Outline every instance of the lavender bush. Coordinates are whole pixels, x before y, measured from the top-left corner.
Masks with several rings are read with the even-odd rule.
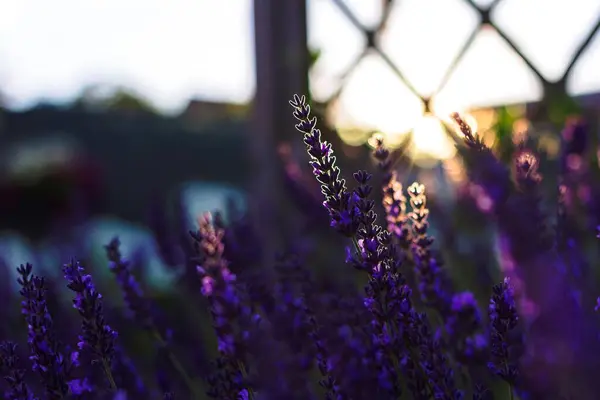
[[[162,253],[187,252],[189,261],[170,304],[145,289],[134,262],[123,257],[117,237],[105,246],[107,263],[121,294],[123,307],[114,307],[113,294],[104,298],[80,260],[70,260],[63,266],[64,283],[72,300],[72,319],[66,319],[44,277],[37,276],[31,263],[18,267],[22,320],[27,341],[15,337],[0,344],[0,367],[5,385],[3,398],[10,400],[49,399],[221,399],[225,400],[364,399],[597,399],[600,392],[598,379],[599,329],[594,312],[600,310],[600,290],[594,292],[588,237],[594,238],[598,214],[593,200],[582,201],[578,193],[596,190],[590,184],[592,173],[582,168],[585,128],[581,121],[570,121],[564,131],[559,180],[549,183],[542,175],[542,156],[527,142],[516,147],[507,166],[457,114],[452,116],[463,136],[458,146],[469,176],[468,185],[477,196],[467,196],[466,207],[497,227],[500,271],[493,286],[487,274],[471,292],[455,278],[455,264],[445,268],[443,248],[434,243],[429,212],[434,209],[424,185],[416,182],[404,188],[403,173],[395,166],[399,153],[388,150],[381,138],[376,138],[373,156],[379,169],[373,174],[360,169],[348,183],[338,168],[331,144],[325,142],[305,98],[296,95],[290,103],[310,159],[310,167],[322,194],[322,208],[314,207],[315,188],[287,157],[288,183],[311,225],[328,216],[330,226],[344,242],[346,271],[329,279],[310,266],[310,257],[292,244],[276,256],[274,265],[260,265],[260,243],[255,243],[252,222],[242,215],[226,223],[219,213],[199,216],[197,229],[173,251],[172,235],[157,235]],[[542,196],[545,185],[557,188],[556,213],[549,212],[548,201]],[[489,251],[477,255],[477,265],[493,264],[495,256]],[[591,218],[577,221],[582,212]],[[202,335],[210,328],[213,337]],[[67,320],[78,322],[63,327]],[[203,321],[212,320],[212,328]]]

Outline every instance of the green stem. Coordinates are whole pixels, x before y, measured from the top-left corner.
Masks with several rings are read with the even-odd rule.
[[[405,338],[404,342],[407,349],[411,358],[412,358],[415,365],[418,371],[423,378],[426,386],[427,390],[433,398],[434,391],[429,378],[420,361],[420,357],[415,352],[406,338]]]
[[[509,395],[509,399],[512,400],[514,400],[515,396],[514,398],[514,392],[511,384],[508,384]]]
[[[355,236],[352,236],[352,242],[355,248],[355,249],[359,254],[360,256],[360,247],[357,240]]]
[[[194,398],[198,399],[202,397],[201,396],[196,387],[193,381],[187,373],[185,369],[181,363],[169,347],[167,343],[163,338],[161,334],[155,329],[152,330],[152,335],[158,343],[162,348],[166,349],[168,357],[171,363],[175,369],[181,376],[185,383],[188,387]]]
[[[248,378],[248,374],[246,369],[244,363],[238,360],[238,367],[244,378]],[[249,394],[249,398],[250,400],[254,400],[255,399],[255,395],[253,390],[251,389],[253,388],[247,388],[248,394]]]
[[[118,389],[111,371],[111,369],[107,359],[103,358],[102,361],[102,365],[106,376],[109,382],[109,383],[111,390],[115,391]]]

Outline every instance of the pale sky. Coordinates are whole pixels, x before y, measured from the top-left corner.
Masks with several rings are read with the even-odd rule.
[[[252,0],[0,0],[0,87],[15,107],[25,107],[40,99],[67,100],[77,95],[83,86],[94,83],[124,84],[135,89],[166,111],[178,111],[192,96],[231,101],[248,101],[254,90]],[[418,90],[425,94],[434,89],[454,55],[468,36],[477,19],[463,0],[399,0],[382,45]],[[600,12],[599,0],[504,0],[493,16],[549,79],[560,76],[575,47]],[[492,30],[481,33],[439,98],[437,107],[444,112],[466,107],[536,99],[541,94],[537,81]],[[356,71],[342,97],[340,117],[381,129],[400,130],[412,125],[420,112],[419,105],[384,64],[374,56],[365,60]],[[335,78],[362,48],[363,39],[329,0],[309,0],[309,44],[321,49],[323,55],[313,74],[313,87],[318,97],[334,91]],[[600,40],[599,36],[576,70],[569,88],[578,93],[600,89]],[[367,26],[377,20],[379,0],[346,0]]]

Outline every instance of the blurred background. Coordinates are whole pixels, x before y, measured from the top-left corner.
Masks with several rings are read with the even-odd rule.
[[[307,93],[345,172],[372,167],[370,138],[376,133],[383,136],[388,146],[405,149],[400,165],[406,185],[416,178],[427,185],[432,201],[434,227],[460,258],[475,264],[479,241],[450,235],[454,226],[470,222],[456,211],[458,197],[466,193],[485,211],[485,203],[465,181],[448,116],[451,111],[463,112],[470,126],[501,152],[529,135],[549,161],[557,158],[562,124],[574,114],[585,118],[589,125],[587,147],[596,148],[600,103],[600,4],[597,0],[182,0],[115,0],[93,1],[61,0],[0,0],[0,255],[10,275],[17,264],[30,260],[39,272],[56,276],[60,265],[75,254],[101,269],[106,264],[102,246],[119,234],[127,257],[143,257],[150,287],[168,288],[184,262],[180,253],[166,255],[162,244],[180,241],[202,211],[219,209],[253,213],[261,222],[257,229],[268,255],[287,244],[285,238],[304,234],[315,225],[297,216],[321,201],[310,179],[300,134],[295,131],[288,101],[294,93]],[[473,224],[473,235],[481,234],[482,224]]]
[[[499,280],[501,264],[495,228],[489,223],[490,199],[465,177],[464,164],[454,145],[459,137],[448,115],[457,110],[502,160],[510,160],[517,144],[524,141],[537,150],[551,205],[555,205],[560,160],[567,160],[575,178],[570,184],[582,204],[595,197],[588,183],[600,179],[597,148],[600,117],[600,1],[594,0],[127,0],[0,0],[0,297],[14,323],[0,325],[0,334],[25,343],[17,297],[5,295],[17,289],[15,266],[25,262],[33,262],[36,273],[60,279],[60,266],[75,256],[91,269],[111,313],[110,320],[133,351],[154,360],[145,347],[151,342],[127,331],[128,322],[102,247],[116,234],[121,239],[122,249],[149,294],[162,306],[187,363],[196,360],[201,372],[214,355],[214,340],[205,346],[212,356],[187,352],[199,335],[210,334],[209,316],[174,287],[183,281],[195,294],[198,290],[188,230],[196,228],[196,218],[204,211],[222,210],[225,219],[238,222],[233,232],[236,258],[231,260],[234,273],[250,270],[249,264],[266,265],[278,249],[305,254],[325,288],[356,276],[344,272],[344,241],[329,230],[318,186],[312,177],[301,135],[295,129],[288,100],[296,93],[308,95],[326,140],[332,143],[344,175],[361,168],[377,172],[371,154],[374,134],[382,136],[389,147],[394,148],[400,179],[405,186],[417,180],[426,185],[433,233],[459,289],[470,287],[481,301],[488,301],[491,284]],[[586,122],[585,129],[562,129],[574,116]],[[138,363],[146,376],[151,373],[147,363]],[[596,217],[600,216],[600,203],[594,200]],[[54,313],[62,329],[63,314]],[[595,227],[600,220],[581,220]],[[594,243],[585,243],[591,251],[598,251]]]

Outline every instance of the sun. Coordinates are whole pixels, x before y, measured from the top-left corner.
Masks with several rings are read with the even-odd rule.
[[[424,114],[418,121],[412,132],[412,142],[411,153],[413,159],[422,159],[426,158],[438,160],[445,160],[454,157],[456,150],[454,143],[448,135],[440,119],[436,116],[432,114]]]
[[[397,78],[376,58],[367,56],[358,66],[339,97],[330,105],[328,115],[343,141],[352,146],[363,146],[374,131],[382,135],[387,146],[391,148],[397,147],[404,143],[408,134],[412,134],[409,149],[410,156],[417,164],[430,165],[453,158],[457,152],[454,139],[447,133],[445,123],[450,122],[449,116],[452,111],[464,111],[466,102],[459,98],[450,99],[447,95],[442,99],[434,99],[432,112],[426,109],[422,99],[399,82]],[[467,118],[467,122],[473,127],[472,118]],[[465,118],[469,115],[461,113]]]

